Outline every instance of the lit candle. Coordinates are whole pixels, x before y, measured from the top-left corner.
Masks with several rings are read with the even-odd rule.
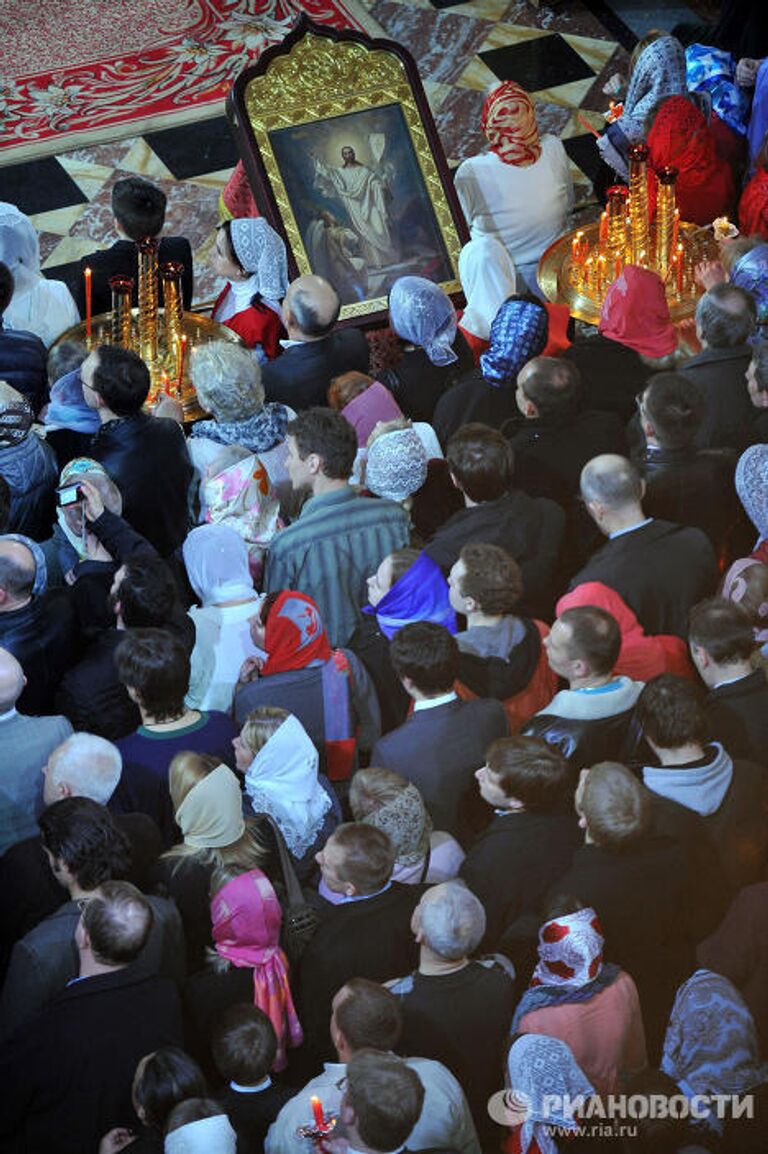
[[[85,290],[86,314],[86,336],[90,339],[92,332],[92,271],[90,267],[84,268]]]
[[[678,294],[682,294],[683,286],[684,256],[683,258],[683,245],[678,243],[675,254],[677,263],[676,267],[677,279],[677,290]]]
[[[579,230],[574,237],[572,241],[572,261],[579,264],[583,258],[583,231]]]
[[[599,233],[599,243],[602,244],[606,242],[608,234],[608,215],[607,211],[603,211],[600,218]]]
[[[593,278],[594,264],[593,258],[591,256],[587,258],[584,269],[585,277],[585,288],[587,292],[591,292],[594,288]]]
[[[606,258],[603,254],[598,257],[597,275],[598,273],[597,281],[597,285],[599,292],[603,289],[605,281],[606,271]]]
[[[183,334],[180,339],[179,345],[178,364],[178,370],[177,387],[181,394],[188,339],[187,335]]]
[[[171,395],[170,391],[169,378],[167,371],[163,371],[161,375],[161,388],[162,392],[169,396]]]
[[[679,208],[675,208],[674,212],[673,221],[672,239],[671,244],[672,248],[676,250],[678,245],[678,239],[680,216]]]
[[[615,275],[614,279],[618,279],[621,273],[622,265],[621,259],[618,255],[615,260]]]
[[[320,1130],[324,1129],[326,1124],[325,1121],[321,1102],[319,1098],[315,1096],[311,1096],[310,1102],[316,1127]]]

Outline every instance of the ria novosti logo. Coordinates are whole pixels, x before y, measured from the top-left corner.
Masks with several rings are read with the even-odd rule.
[[[615,1121],[631,1123],[647,1119],[658,1120],[690,1120],[694,1122],[706,1122],[755,1117],[755,1100],[752,1094],[738,1095],[716,1094],[706,1095],[624,1094],[601,1097],[597,1095],[585,1096],[542,1095],[536,1109],[529,1095],[511,1089],[497,1092],[488,1101],[488,1112],[492,1119],[500,1125],[513,1128],[521,1125],[535,1113],[536,1121],[560,1129],[565,1119],[573,1119],[579,1131],[588,1133],[585,1123],[602,1124]]]

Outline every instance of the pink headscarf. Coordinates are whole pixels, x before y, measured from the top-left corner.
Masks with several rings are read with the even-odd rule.
[[[379,421],[386,422],[402,418],[403,414],[389,390],[378,381],[374,381],[371,385],[358,395],[341,410],[341,414],[355,429],[357,435],[358,447],[365,447],[371,432]]]
[[[656,272],[633,265],[626,265],[616,280],[610,285],[604,298],[598,330],[604,336],[627,346],[642,356],[657,358],[672,354],[677,346],[677,333],[671,321],[663,283]]]
[[[212,933],[217,953],[235,966],[253,968],[254,990],[254,1004],[268,1016],[275,1030],[278,1048],[273,1069],[280,1070],[286,1067],[286,1045],[297,1047],[303,1040],[303,1033],[295,1009],[288,980],[288,962],[278,943],[282,917],[281,908],[271,883],[260,870],[254,869],[236,877],[219,890],[211,902]]]

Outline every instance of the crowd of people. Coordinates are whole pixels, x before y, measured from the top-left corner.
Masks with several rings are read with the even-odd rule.
[[[543,249],[568,227],[572,184],[561,141],[539,134],[530,97],[510,80],[488,94],[482,119],[490,150],[460,165],[455,186],[472,234],[458,264],[467,302],[461,315],[439,286],[418,275],[397,279],[388,298],[393,356],[358,328],[340,325],[336,288],[315,274],[289,281],[284,244],[263,217],[239,217],[219,226],[213,262],[224,283],[212,315],[243,342],[214,341],[192,352],[191,377],[208,418],[189,427],[170,396],[149,411],[150,369],[129,349],[56,340],[79,315],[67,290],[41,275],[36,232],[14,205],[0,205],[0,1078],[0,1148],[20,1154],[196,1153],[545,1154],[599,1150],[749,1154],[768,1142],[768,343],[768,60],[731,62],[655,32],[636,51],[623,111],[597,142],[604,161],[621,177],[630,145],[647,138],[652,168],[675,164],[682,217],[703,224],[729,213],[742,232],[700,269],[695,325],[674,325],[658,275],[629,265],[609,289],[596,330],[539,298],[535,270]],[[100,309],[110,274],[136,274],[136,240],[161,237],[162,257],[185,264],[184,303],[192,299],[191,251],[185,238],[163,236],[165,196],[145,179],[117,181],[112,205],[120,242],[87,260]],[[676,1105],[622,1115],[626,1100]]]

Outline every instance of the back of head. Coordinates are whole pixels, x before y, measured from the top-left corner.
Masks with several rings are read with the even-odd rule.
[[[131,629],[115,650],[114,660],[119,679],[127,687],[135,691],[141,706],[156,721],[173,720],[184,713],[184,698],[189,686],[190,670],[190,658],[181,641],[170,633],[160,629]]]
[[[569,658],[573,661],[580,660],[586,663],[591,673],[602,677],[611,673],[618,659],[621,648],[621,632],[617,621],[608,611],[595,606],[580,606],[564,611],[558,620],[570,630],[569,646]]]
[[[167,563],[159,557],[139,554],[124,563],[124,575],[115,598],[120,607],[120,616],[126,628],[161,628],[168,623],[178,596],[177,587]]]
[[[759,393],[768,393],[768,340],[762,339],[754,342],[752,346],[752,364],[754,371],[754,379],[756,388]]]
[[[682,374],[671,372],[652,375],[643,396],[643,409],[654,430],[655,438],[662,447],[672,449],[685,448],[693,444],[704,419],[706,407],[703,394],[697,385]]]
[[[275,1060],[277,1042],[274,1027],[265,1013],[255,1005],[248,1003],[238,1003],[227,1007],[216,1019],[211,1039],[211,1052],[217,1070],[224,1083],[233,1082],[243,1086],[255,1086],[268,1076]]]
[[[399,679],[409,678],[418,691],[427,695],[436,696],[450,691],[458,674],[459,651],[455,639],[445,627],[432,622],[422,621],[406,625],[396,633],[391,642],[390,653],[393,667]]]
[[[752,558],[745,558],[733,563],[721,591],[721,597],[737,605],[748,615],[756,633],[756,639],[762,642],[768,619],[768,566]]]
[[[400,1149],[421,1115],[425,1091],[419,1076],[403,1060],[394,1055],[372,1050],[362,1050],[352,1056],[346,1068],[347,1085],[345,1099],[355,1112],[355,1127],[362,1140],[370,1150],[384,1152]]]
[[[49,382],[53,384],[63,376],[79,368],[89,353],[87,347],[79,341],[67,340],[57,344],[49,350],[46,367]]]
[[[92,377],[92,387],[101,397],[105,405],[117,416],[131,416],[139,412],[146,401],[150,386],[150,378],[149,371],[144,361],[134,351],[115,345],[99,345],[95,351],[97,358]]]
[[[119,966],[126,965],[136,960],[147,941],[152,924],[153,914],[148,901],[135,886],[123,881],[110,881],[102,884],[99,893],[88,901],[82,914],[83,927],[88,936],[94,959],[104,965]]]
[[[495,500],[504,495],[512,485],[514,466],[514,453],[508,441],[499,431],[479,423],[470,423],[459,429],[449,440],[446,455],[451,474],[460,488],[471,501],[478,503]]]
[[[29,600],[32,595],[36,573],[36,565],[34,556],[29,548],[21,542],[6,539],[0,541],[0,594],[4,595],[0,603],[6,602],[8,608]]]
[[[112,211],[120,226],[128,238],[136,242],[147,237],[156,237],[161,231],[164,224],[167,199],[162,190],[155,185],[138,176],[131,176],[116,181],[112,193]]]
[[[174,809],[176,812],[192,789],[203,781],[221,764],[218,758],[213,755],[191,751],[177,753],[172,759],[169,766],[169,789]]]
[[[577,793],[577,806],[586,823],[587,830],[594,843],[608,849],[621,851],[642,836],[648,828],[650,817],[648,792],[627,768],[620,764],[612,762],[601,762],[587,771]]]
[[[14,282],[12,273],[6,264],[0,261],[0,319],[1,319],[12,298],[14,290]]]
[[[383,768],[369,767],[357,770],[350,783],[349,802],[355,821],[362,821],[369,815],[396,799],[409,785],[408,780],[393,771]]]
[[[357,452],[357,438],[353,426],[339,413],[327,408],[314,407],[303,411],[286,426],[286,435],[294,438],[299,456],[303,460],[314,454],[321,458],[323,475],[328,479],[347,480],[351,474]]]
[[[295,325],[304,336],[316,339],[324,336],[331,332],[337,320],[341,306],[341,301],[334,287],[327,281],[317,275],[304,275],[293,281],[289,287],[286,299],[283,305],[283,311],[289,313]]]
[[[692,609],[689,618],[689,641],[694,646],[700,646],[716,664],[725,664],[749,660],[756,647],[753,626],[748,614],[738,605],[719,598],[712,598],[701,602]]]
[[[540,416],[546,419],[572,414],[580,405],[582,393],[581,375],[577,366],[571,362],[560,358],[539,356],[529,361],[521,371],[518,383],[523,392],[536,407]]]
[[[133,1104],[145,1125],[157,1131],[163,1131],[170,1113],[181,1101],[206,1094],[207,1088],[204,1075],[196,1061],[178,1046],[165,1046],[144,1057],[137,1068],[132,1091]]]
[[[423,896],[418,908],[418,916],[420,936],[433,953],[448,961],[458,961],[471,955],[477,948],[486,930],[486,915],[482,904],[463,882],[453,880],[431,887]]]
[[[210,342],[195,349],[191,359],[191,378],[201,404],[219,422],[237,422],[249,418],[260,409],[264,401],[264,390],[261,380],[261,367],[247,349],[227,341],[220,340]]]
[[[462,547],[459,560],[463,563],[464,570],[459,583],[461,596],[473,599],[483,613],[492,616],[512,614],[523,593],[522,574],[516,561],[501,547],[489,544],[473,543]]]
[[[637,701],[635,715],[646,739],[660,749],[674,750],[689,744],[705,743],[710,735],[702,689],[688,678],[682,678],[669,674],[663,674],[654,678],[646,684]]]
[[[696,320],[701,338],[711,348],[731,348],[745,344],[754,331],[757,320],[757,314],[754,298],[742,288],[728,283],[722,283],[712,287],[699,299],[696,309]]]
[[[604,454],[594,458],[585,465],[581,473],[580,484],[583,499],[588,503],[597,503],[612,512],[620,512],[637,505],[642,501],[643,485],[638,469],[626,458],[612,454]]]
[[[89,891],[112,879],[126,876],[130,866],[130,847],[127,839],[105,807],[85,797],[68,797],[48,806],[37,819],[43,845],[55,859],[61,860],[77,881],[80,888]]]
[[[394,1050],[399,1042],[403,1025],[402,1012],[397,998],[383,986],[364,978],[354,978],[346,982],[334,1001],[334,1017],[337,1028],[341,1031],[351,1052],[366,1048],[384,1051]]]
[[[68,738],[49,755],[45,792],[55,794],[57,787],[65,782],[72,796],[88,798],[100,805],[106,805],[112,796],[120,780],[122,769],[122,756],[114,744],[100,736],[79,731]]]
[[[21,665],[12,653],[7,649],[0,647],[0,715],[14,708],[25,686],[24,672]]]
[[[358,895],[374,894],[390,880],[395,861],[395,850],[387,834],[371,825],[356,822],[340,824],[331,836],[334,847],[344,856],[338,871],[343,880],[353,884]]]
[[[572,768],[556,747],[539,738],[515,735],[511,737],[499,739],[489,747],[486,756],[488,766],[497,777],[498,783],[508,798],[514,798],[522,802],[526,811],[546,813],[562,811],[565,803],[572,794],[574,785]]]
[[[176,1106],[169,1115],[164,1143],[164,1154],[209,1154],[237,1154],[237,1135],[221,1106],[216,1101],[206,1098],[190,1098]]]
[[[364,392],[374,383],[372,377],[356,370],[352,370],[332,378],[328,391],[328,403],[331,408],[337,411],[341,411],[353,400]]]

